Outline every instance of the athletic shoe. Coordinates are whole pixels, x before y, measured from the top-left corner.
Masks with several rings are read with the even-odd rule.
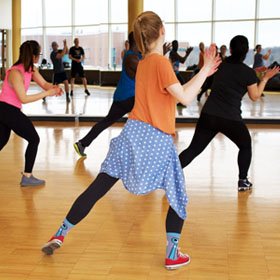
[[[73,96],[73,90],[70,91],[70,96]]]
[[[177,103],[177,106],[186,108],[187,106],[181,103]]]
[[[90,95],[90,93],[86,88],[85,92],[89,97]]]
[[[82,157],[86,157],[87,156],[84,152],[85,148],[79,141],[75,143],[74,146],[75,149],[78,154]]]
[[[52,255],[56,249],[59,249],[62,245],[64,240],[64,236],[60,235],[62,236],[55,236],[50,239],[42,248],[41,250],[47,255]]]
[[[42,180],[36,178],[32,175],[29,177],[28,177],[23,174],[22,173],[22,178],[20,184],[22,187],[29,186],[35,186],[44,185],[46,181]]]
[[[239,179],[238,184],[238,191],[245,191],[251,189],[253,184],[246,178],[247,179]]]
[[[186,264],[190,263],[190,258],[187,254],[183,254],[178,250],[178,258],[175,260],[170,259],[166,258],[165,263],[166,270],[167,269],[173,270],[185,265],[188,265]]]

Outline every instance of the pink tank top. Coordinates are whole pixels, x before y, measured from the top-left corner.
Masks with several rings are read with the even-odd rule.
[[[16,65],[11,67],[7,72],[3,83],[2,90],[0,96],[0,101],[3,102],[7,103],[20,109],[22,108],[22,104],[15,91],[9,84],[8,81],[8,76],[9,72],[13,69],[17,69],[23,74],[24,78],[24,84],[26,92],[27,92],[28,88],[29,88],[32,76],[32,73],[30,68],[29,72],[25,72],[23,64],[19,64],[21,65]]]

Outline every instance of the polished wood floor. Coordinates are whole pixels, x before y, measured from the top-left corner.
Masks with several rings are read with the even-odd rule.
[[[280,280],[280,146],[280,126],[250,126],[253,143],[253,159],[249,175],[254,185],[253,191],[237,193],[237,148],[222,135],[218,135],[201,155],[184,170],[187,183],[187,191],[190,199],[188,207],[188,218],[185,224],[180,242],[181,250],[191,255],[192,260],[189,265],[176,271],[166,271],[164,267],[165,249],[165,218],[168,207],[163,191],[157,191],[145,196],[135,196],[126,191],[120,182],[96,205],[89,215],[68,234],[63,246],[52,256],[44,256],[39,249],[55,232],[75,199],[97,175],[100,165],[107,153],[110,139],[119,134],[122,126],[115,126],[103,132],[87,150],[88,159],[80,160],[71,145],[88,131],[91,124],[53,123],[35,123],[41,139],[34,171],[34,175],[47,180],[47,185],[40,187],[20,187],[19,183],[24,160],[25,141],[12,133],[9,144],[0,152],[0,280],[34,279],[38,280],[51,279],[86,280],[90,279],[151,280],[158,279],[211,280]],[[181,125],[177,127],[176,145],[179,152],[189,145],[195,127],[189,125]]]

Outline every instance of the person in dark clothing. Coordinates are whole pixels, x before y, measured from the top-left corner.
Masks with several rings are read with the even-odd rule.
[[[179,41],[176,40],[172,41],[172,48],[169,54],[169,58],[171,62],[175,73],[182,86],[185,82],[181,75],[180,76],[179,67],[180,63],[184,64],[186,60],[190,53],[192,52],[193,48],[191,47],[186,50],[185,56],[180,56],[178,53],[178,42]]]
[[[85,58],[85,54],[84,49],[80,46],[79,45],[79,40],[80,39],[76,38],[74,40],[74,46],[70,48],[69,53],[69,59],[73,60],[72,61],[71,66],[71,90],[70,95],[73,96],[74,85],[75,79],[76,74],[78,73],[82,80],[84,86],[85,92],[88,95],[90,95],[90,93],[87,88],[87,81],[84,72],[82,64],[82,62]]]
[[[52,46],[53,50],[50,56],[51,60],[53,64],[54,72],[53,80],[53,84],[57,85],[58,84],[63,83],[64,85],[65,90],[66,94],[66,101],[70,103],[69,92],[69,88],[68,79],[64,67],[62,58],[63,58],[65,54],[68,54],[68,49],[66,40],[63,40],[63,45],[64,43],[63,49],[58,50],[59,44],[58,46],[57,42],[52,42]]]
[[[177,40],[173,40],[175,41],[172,41],[172,48],[169,54],[169,58],[171,62],[175,73],[181,85],[185,84],[185,82],[182,76],[180,75],[179,68],[180,63],[184,64],[186,60],[190,53],[192,52],[193,48],[191,47],[186,50],[185,56],[183,56],[183,57],[178,54],[178,47],[179,45]],[[181,103],[176,104],[179,106],[186,107],[186,106]]]
[[[278,73],[280,68],[276,67],[272,69],[267,69],[258,85],[256,72],[245,64],[243,62],[249,49],[248,40],[246,37],[240,35],[233,38],[230,43],[230,48],[231,54],[219,67],[219,69],[215,75],[210,95],[207,100],[202,110],[201,115],[198,121],[193,138],[189,147],[182,152],[179,156],[182,168],[186,167],[196,157],[202,152],[216,135],[217,133],[221,132],[236,144],[239,149],[238,160],[239,172],[238,191],[244,191],[252,188],[252,183],[247,179],[247,175],[251,160],[251,138],[248,130],[241,116],[241,102],[243,97],[247,91],[251,100],[256,101],[260,96],[268,80]]]

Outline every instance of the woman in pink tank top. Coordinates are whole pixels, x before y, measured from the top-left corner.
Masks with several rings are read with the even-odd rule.
[[[24,115],[21,111],[22,104],[33,102],[48,96],[60,95],[63,93],[59,86],[54,86],[44,80],[37,69],[33,64],[39,62],[40,52],[40,45],[35,41],[31,40],[23,43],[20,47],[20,55],[18,61],[7,71],[0,96],[0,152],[8,141],[12,130],[19,136],[28,141],[28,145],[25,154],[25,166],[20,185],[23,186],[32,186],[45,184],[45,180],[39,180],[32,175],[32,172],[35,160],[40,139],[32,123],[25,114]],[[44,91],[37,94],[27,95],[27,92],[32,78]]]

